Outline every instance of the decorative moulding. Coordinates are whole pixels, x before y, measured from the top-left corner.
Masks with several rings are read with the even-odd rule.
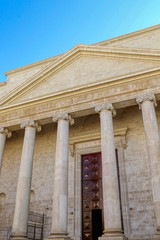
[[[79,135],[75,137],[70,137],[69,140],[69,146],[72,158],[74,156],[75,150],[75,146],[76,144],[85,142],[98,140],[101,139],[101,135],[99,131],[98,133],[94,133],[90,134]],[[114,137],[122,137],[122,141],[123,147],[126,147],[126,136],[128,128],[126,127],[127,128],[122,128],[114,130]]]
[[[76,45],[76,46],[61,56],[56,60],[52,62],[45,67],[33,76],[13,90],[7,95],[2,98],[1,99],[1,104],[13,102],[14,99],[16,99],[24,94],[44,81],[49,77],[55,72],[68,65],[73,60],[78,57],[83,55],[111,57],[133,59],[138,59],[154,61],[159,61],[160,59],[160,50],[144,49],[121,48],[112,48],[112,49],[108,47],[81,45]]]

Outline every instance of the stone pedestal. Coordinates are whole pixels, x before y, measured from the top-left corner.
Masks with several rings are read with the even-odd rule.
[[[30,193],[32,174],[33,158],[35,141],[36,131],[40,131],[40,127],[34,121],[30,121],[20,125],[23,129],[25,126],[25,131],[23,147],[21,160],[19,174],[17,189],[15,208],[13,223],[11,239],[14,240],[26,240],[27,238],[27,227],[28,215],[30,199]]]
[[[1,128],[0,131],[0,170],[1,172],[1,167],[3,158],[4,148],[5,148],[6,136],[9,138],[10,136],[11,138],[12,133],[11,135],[11,131],[10,133],[7,129],[4,128]]]
[[[102,173],[103,195],[103,199],[104,221],[104,230],[103,235],[98,239],[105,240],[109,240],[111,239],[116,240],[125,239],[123,233],[121,225],[120,203],[119,196],[118,182],[117,171],[116,161],[115,148],[114,139],[113,124],[112,115],[116,115],[114,109],[111,103],[107,103],[96,107],[95,111],[100,113],[101,131],[101,141],[102,163]]]
[[[147,148],[149,164],[151,177],[152,188],[153,198],[155,210],[157,225],[157,231],[154,236],[154,239],[159,240],[160,240],[160,141],[158,127],[156,115],[155,110],[156,100],[154,95],[144,95],[146,96],[139,97],[136,99],[142,112],[144,127],[146,139]]]
[[[52,217],[52,226],[51,233],[48,239],[52,239],[56,240],[57,239],[59,240],[68,239],[67,227],[68,211],[68,149],[69,127],[69,123],[73,124],[73,120],[71,118],[68,114],[60,114],[53,117],[53,121],[57,121],[58,122],[57,133],[56,152],[55,161],[54,182],[53,200]]]

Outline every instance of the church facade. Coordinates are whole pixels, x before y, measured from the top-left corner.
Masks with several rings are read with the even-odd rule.
[[[29,211],[44,215],[44,239],[101,240],[160,240],[160,140],[159,136],[160,118],[160,24],[153,27],[92,45],[78,45],[64,54],[13,70],[6,73],[8,83],[0,83],[0,227],[0,235],[3,229],[12,227],[10,239],[15,240],[27,240],[27,228]],[[0,240],[7,240],[2,234]]]

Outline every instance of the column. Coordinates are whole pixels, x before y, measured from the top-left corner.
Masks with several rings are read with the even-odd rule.
[[[139,105],[139,107],[142,111],[142,114],[144,127],[146,139],[147,148],[149,165],[151,177],[152,188],[153,198],[155,210],[157,225],[157,231],[154,236],[154,239],[158,239],[160,240],[160,141],[158,127],[156,115],[155,111],[156,101],[155,96],[152,94],[148,95],[145,95],[137,98],[136,100]]]
[[[23,124],[21,124],[21,128],[25,128],[24,140],[23,145],[21,160],[19,174],[17,189],[15,208],[13,223],[11,239],[18,240],[26,240],[27,238],[27,227],[28,215],[30,199],[30,192],[31,186],[32,172],[33,160],[34,150],[36,131],[36,130],[40,132],[41,128],[35,121],[28,121]]]
[[[120,207],[119,192],[118,185],[117,170],[116,161],[115,148],[114,139],[113,124],[112,115],[115,116],[115,111],[111,103],[105,103],[96,107],[95,110],[96,112],[100,113],[101,131],[101,141],[102,163],[102,173],[103,195],[103,200],[104,222],[104,230],[103,235],[98,239],[107,240],[121,240],[125,239],[122,229],[121,222]]]
[[[68,149],[69,127],[69,123],[73,125],[74,121],[68,114],[60,114],[53,117],[53,122],[58,122],[57,134],[56,149],[55,161],[54,182],[53,200],[52,215],[52,226],[51,233],[49,237],[49,239],[64,239],[68,238],[67,228],[68,208]]]
[[[5,148],[6,136],[9,138],[10,136],[11,138],[12,133],[7,129],[3,127],[0,129],[0,170],[1,172],[1,167],[3,158],[4,148]]]

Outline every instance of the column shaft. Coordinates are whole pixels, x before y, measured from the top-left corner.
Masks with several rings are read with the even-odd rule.
[[[0,171],[1,169],[1,168],[3,157],[4,150],[6,141],[6,136],[9,137],[11,136],[11,132],[10,132],[6,129],[5,128],[1,128],[0,131]]]
[[[51,233],[49,238],[54,239],[62,239],[67,238],[68,233],[67,232],[68,207],[68,149],[69,127],[69,118],[68,114],[66,114],[62,117],[54,118],[54,121],[58,121],[57,135],[56,148],[55,162],[54,181],[53,201],[52,216],[52,226]]]
[[[66,235],[67,233],[67,219],[68,211],[67,213],[68,205],[68,197],[67,199],[68,193],[68,147],[69,121],[68,121],[61,119],[58,122],[57,138],[56,149],[55,163],[54,180],[54,189],[53,200],[52,221],[52,233],[61,233]]]
[[[160,239],[160,141],[158,127],[157,121],[154,104],[155,104],[155,96],[153,95],[148,95],[150,96],[145,96],[141,98],[137,98],[137,101],[140,105],[141,110],[142,108],[142,114],[143,120],[146,139],[147,148],[149,164],[151,177],[152,188],[153,198],[155,209],[156,218],[157,224],[157,228],[158,236],[156,235],[155,239]]]
[[[27,227],[28,215],[30,199],[30,191],[31,187],[32,171],[33,161],[34,149],[36,132],[36,128],[34,125],[28,126],[28,124],[25,128],[25,132],[23,146],[21,160],[19,174],[17,189],[15,208],[14,217],[13,222],[12,235],[11,239],[19,240],[23,239],[27,239]]]
[[[6,139],[6,134],[4,133],[0,133],[0,170],[1,168],[3,157],[4,150]]]
[[[121,226],[120,204],[119,195],[118,183],[117,170],[116,162],[115,147],[114,141],[113,122],[112,118],[113,108],[111,104],[106,104],[108,105],[102,105],[102,106],[99,110],[100,114],[101,128],[101,141],[102,163],[102,173],[103,195],[103,200],[104,222],[104,234],[101,239],[108,239],[106,240],[112,239],[117,240],[124,239]]]

